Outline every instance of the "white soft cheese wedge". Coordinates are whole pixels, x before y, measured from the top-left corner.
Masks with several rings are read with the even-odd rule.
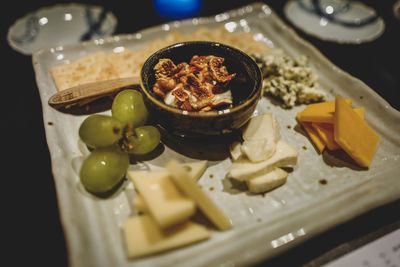
[[[276,143],[280,139],[279,126],[275,118],[272,113],[264,113],[264,114],[252,117],[250,121],[246,127],[243,131],[243,140],[254,140],[267,138],[272,140]]]
[[[232,158],[232,159],[236,161],[237,160],[242,156],[241,147],[241,143],[239,142],[235,142],[231,144],[230,149],[230,154]]]
[[[208,239],[211,234],[207,228],[199,224],[189,221],[183,223],[169,228],[163,231],[154,220],[153,218],[148,215],[129,217],[124,223],[123,230],[126,251],[129,258],[131,259],[146,256],[152,254],[158,253],[176,248],[204,240]]]
[[[146,171],[133,171],[128,173],[129,178],[131,179],[136,189],[143,198],[145,205],[152,216],[161,228],[164,229],[173,225],[177,224],[186,220],[194,214],[196,210],[195,202],[181,193],[171,179],[168,172],[164,171],[154,171],[150,172]]]
[[[166,167],[170,173],[173,180],[178,187],[183,192],[189,197],[194,200],[200,209],[209,220],[214,223],[217,228],[221,230],[226,230],[232,227],[232,222],[212,200],[208,196],[189,175],[187,171],[185,171],[184,167],[175,160],[171,160],[166,166]]]
[[[278,167],[291,166],[295,165],[297,162],[298,154],[296,150],[280,139],[277,144],[276,150],[272,157],[266,160],[256,163],[251,161],[247,159],[240,159],[232,164],[231,168],[229,172],[229,176],[240,181],[244,181],[258,175],[269,172]]]
[[[247,180],[246,179],[246,183],[250,192],[255,193],[261,193],[269,191],[285,183],[287,178],[288,174],[287,172],[279,168],[275,169],[262,175],[255,176]]]
[[[247,156],[250,161],[255,162],[259,162],[268,159],[275,153],[277,141],[280,139],[279,126],[274,116],[270,113],[266,113],[252,118],[246,127],[243,131],[243,142],[241,145],[241,152]]]
[[[182,165],[189,174],[189,175],[194,181],[198,181],[205,171],[206,170],[208,161],[207,160],[203,160],[203,161],[192,162],[188,163],[182,163]]]
[[[271,141],[272,140],[263,139],[265,140],[254,140],[244,141],[241,146],[241,150],[242,154],[246,155],[249,160],[253,162],[259,162],[265,160],[269,158],[275,153],[276,147],[276,143]]]

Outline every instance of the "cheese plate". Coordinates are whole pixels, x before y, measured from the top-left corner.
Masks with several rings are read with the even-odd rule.
[[[374,208],[398,199],[400,195],[400,181],[397,174],[400,160],[400,114],[363,82],[336,67],[314,47],[302,39],[290,28],[265,4],[257,3],[207,18],[197,18],[161,25],[133,34],[115,36],[67,46],[60,46],[36,52],[33,56],[33,63],[42,104],[46,136],[51,156],[53,174],[57,192],[61,220],[65,234],[71,266],[242,266],[256,263],[274,256],[318,234]],[[50,72],[53,67],[96,52],[115,52],[125,48],[135,51],[157,38],[167,35],[176,29],[187,34],[200,27],[214,28],[223,27],[229,32],[248,32],[259,42],[272,49],[280,48],[293,57],[304,55],[308,58],[311,67],[319,77],[319,83],[330,101],[338,94],[352,99],[354,105],[365,107],[367,121],[382,138],[370,169],[362,169],[353,164],[341,160],[327,152],[320,156],[297,124],[296,113],[304,109],[303,105],[284,109],[266,97],[261,98],[254,115],[272,112],[280,125],[281,138],[298,150],[298,162],[289,175],[284,185],[263,195],[256,195],[237,189],[226,176],[232,162],[228,154],[210,155],[206,153],[210,146],[193,145],[190,149],[166,145],[157,157],[132,164],[128,170],[161,170],[171,158],[184,162],[193,162],[208,159],[208,168],[198,182],[231,219],[234,226],[231,230],[213,233],[209,240],[193,245],[156,255],[134,260],[127,259],[123,242],[122,227],[126,219],[136,212],[131,202],[136,194],[133,184],[128,181],[111,197],[104,199],[97,198],[86,192],[79,180],[79,168],[89,151],[79,138],[78,129],[91,110],[78,114],[59,112],[48,105],[48,99],[58,90]],[[103,114],[109,114],[110,110],[104,110]]]

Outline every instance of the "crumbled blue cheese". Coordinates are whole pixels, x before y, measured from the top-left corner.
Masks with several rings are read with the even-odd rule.
[[[319,85],[317,81],[318,77],[307,64],[307,58],[303,56],[295,60],[291,58],[282,51],[277,49],[274,53],[262,54],[253,54],[252,56],[259,66],[263,75],[263,92],[274,96],[282,101],[283,107],[290,108],[298,104],[306,104],[316,102],[324,101],[326,97],[325,93],[318,89]]]

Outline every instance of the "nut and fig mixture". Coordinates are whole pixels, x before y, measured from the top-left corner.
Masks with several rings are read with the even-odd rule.
[[[230,81],[234,78],[236,74],[229,74],[224,64],[224,58],[211,55],[203,56],[194,55],[188,64],[184,62],[176,65],[171,59],[166,58],[160,59],[158,63],[154,66],[156,81],[153,90],[156,95],[163,99],[166,104],[187,111],[199,111],[203,112],[232,106],[232,97],[231,92],[228,87]]]

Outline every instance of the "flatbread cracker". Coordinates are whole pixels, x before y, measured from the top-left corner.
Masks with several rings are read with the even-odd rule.
[[[113,66],[114,70],[119,78],[128,78],[134,76],[138,76],[141,68],[141,64],[145,63],[140,60],[138,60],[138,58],[137,54],[132,52],[132,51],[126,49],[122,52],[118,53],[112,53],[108,55],[107,59],[112,66]]]
[[[114,78],[119,77],[114,69],[113,65],[108,62],[107,58],[107,54],[104,52],[98,52],[75,60],[68,64],[61,65],[54,67],[51,71],[54,80],[59,91],[75,86],[82,84],[89,83],[101,80],[105,80]]]
[[[82,84],[111,79],[132,77],[133,76],[139,76],[141,68],[147,58],[152,54],[162,48],[175,43],[186,41],[194,41],[199,40],[220,42],[237,48],[247,53],[265,53],[271,50],[266,44],[255,40],[253,34],[246,32],[240,32],[230,33],[224,28],[209,29],[205,28],[200,28],[190,33],[185,34],[175,31],[170,33],[163,38],[156,39],[147,43],[140,49],[134,52],[127,49],[121,52],[115,53],[98,52],[73,61],[71,63],[54,67],[51,71],[54,80],[59,91]]]

